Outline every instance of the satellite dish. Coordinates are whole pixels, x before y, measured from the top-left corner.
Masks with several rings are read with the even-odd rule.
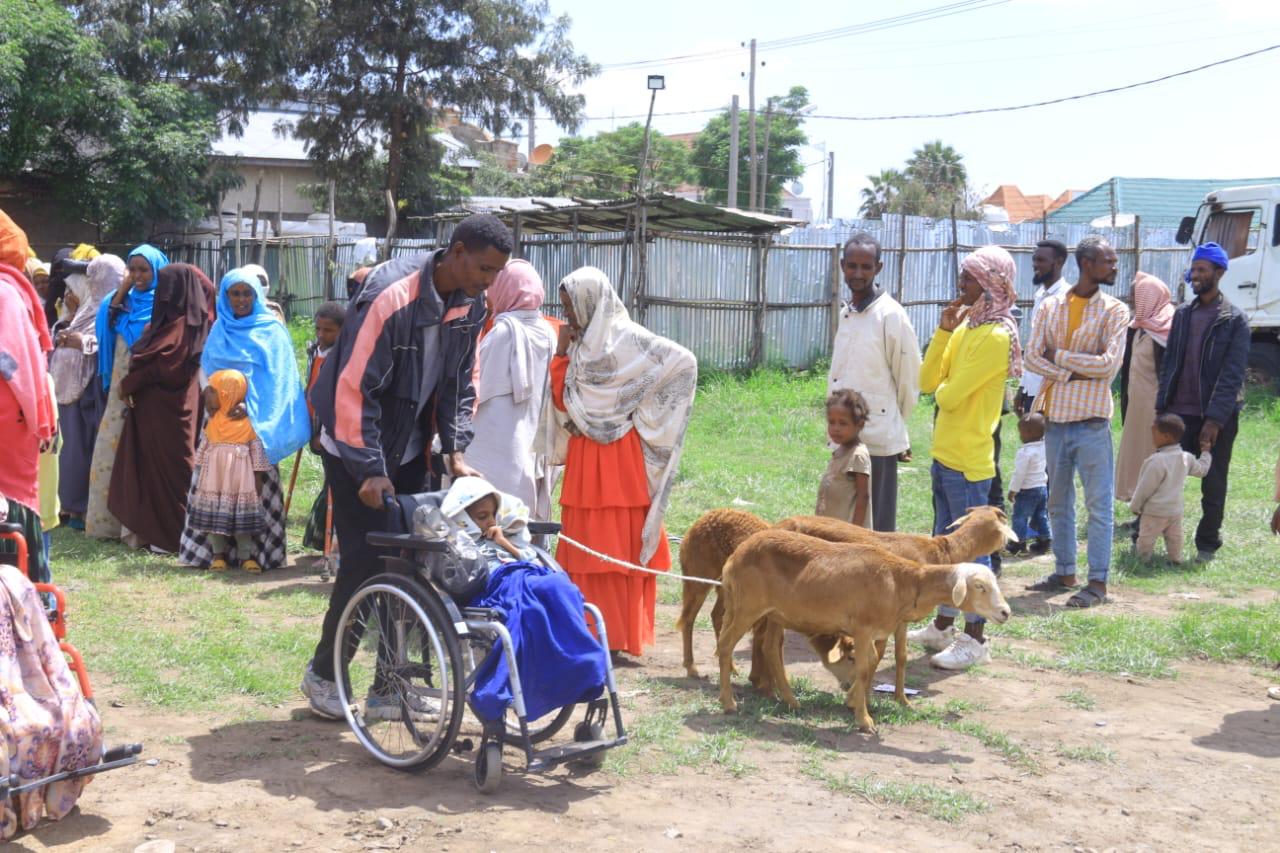
[[[542,165],[548,162],[553,155],[555,150],[553,146],[549,144],[544,143],[536,146],[529,157],[529,162],[533,165]]]
[[[792,182],[789,188],[791,193],[797,197],[802,196],[805,188],[801,182],[797,180]]]

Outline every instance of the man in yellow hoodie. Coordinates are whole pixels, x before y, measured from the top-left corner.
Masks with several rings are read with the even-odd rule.
[[[933,433],[931,480],[935,513],[934,535],[941,535],[971,507],[986,505],[995,468],[993,433],[1001,415],[1007,377],[1021,375],[1021,349],[1013,311],[1016,301],[1014,260],[1005,249],[987,245],[966,257],[960,268],[960,297],[946,307],[925,356],[920,375],[920,391],[933,393],[938,410]],[[939,652],[930,661],[939,668],[957,670],[988,661],[983,619],[975,614],[966,614],[965,632],[957,633],[953,626],[959,611],[943,606],[933,624],[909,633],[909,639]],[[990,566],[987,556],[976,561]]]

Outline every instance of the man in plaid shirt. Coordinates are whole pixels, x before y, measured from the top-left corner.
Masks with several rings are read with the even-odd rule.
[[[1039,591],[1057,592],[1076,588],[1075,474],[1079,472],[1089,516],[1087,531],[1088,585],[1075,593],[1066,605],[1085,609],[1105,602],[1113,539],[1114,460],[1111,430],[1113,407],[1111,384],[1122,363],[1130,312],[1121,301],[1100,291],[1100,285],[1114,285],[1117,272],[1117,254],[1100,236],[1092,235],[1081,240],[1076,250],[1079,279],[1069,291],[1047,298],[1035,318],[1025,358],[1026,368],[1046,378],[1033,409],[1047,418],[1045,442],[1049,482],[1049,512],[1056,571],[1028,588]]]

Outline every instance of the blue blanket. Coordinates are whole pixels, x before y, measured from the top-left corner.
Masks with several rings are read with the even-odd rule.
[[[473,606],[502,609],[507,615],[506,622],[521,677],[528,719],[533,721],[558,708],[595,699],[601,695],[606,678],[605,652],[586,626],[583,597],[565,573],[527,562],[507,563],[492,573],[484,595]],[[512,700],[507,662],[499,640],[494,651],[479,668],[472,697],[474,711],[485,720],[499,720]]]

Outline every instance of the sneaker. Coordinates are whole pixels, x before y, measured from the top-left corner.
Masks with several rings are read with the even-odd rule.
[[[370,690],[366,697],[364,715],[367,720],[398,721],[402,719],[402,705],[399,697],[375,692]],[[410,717],[415,722],[434,722],[439,720],[440,702],[432,697],[422,695],[417,691],[409,687],[405,692],[403,697],[410,708]]]
[[[335,682],[326,680],[315,674],[309,663],[301,684],[301,692],[308,698],[310,710],[319,717],[330,720],[340,720],[345,718],[344,710],[339,699]]]
[[[990,662],[990,654],[986,645],[963,633],[958,633],[948,647],[931,658],[931,664],[935,667],[947,670],[964,670],[976,665],[984,664]]]
[[[922,646],[936,652],[940,652],[951,644],[956,633],[955,627],[951,626],[944,630],[938,628],[932,620],[925,627],[909,631],[907,635],[908,641]]]

